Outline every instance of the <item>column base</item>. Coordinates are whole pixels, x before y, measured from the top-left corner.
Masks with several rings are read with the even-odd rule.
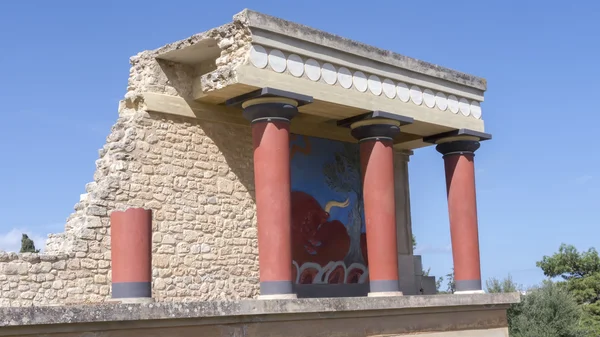
[[[139,298],[112,298],[106,302],[110,303],[114,303],[131,304],[139,304],[154,303],[154,299],[152,298],[141,297]]]
[[[293,293],[289,294],[280,294],[264,295],[260,295],[258,296],[258,300],[273,300],[292,299],[297,299],[297,295]]]
[[[370,297],[386,297],[403,296],[403,292],[399,291],[390,291],[386,292],[369,292],[367,296]]]
[[[462,295],[477,294],[485,294],[485,291],[483,290],[470,290],[466,291],[456,291],[452,294]]]

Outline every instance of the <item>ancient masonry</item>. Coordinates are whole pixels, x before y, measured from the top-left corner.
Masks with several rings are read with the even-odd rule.
[[[134,207],[152,210],[152,298],[157,302],[255,299],[258,296],[322,297],[337,292],[338,297],[435,294],[435,278],[423,276],[419,257],[412,254],[408,161],[414,150],[436,144],[444,159],[440,158],[440,175],[445,164],[457,292],[463,295],[482,294],[473,156],[480,142],[492,138],[485,133],[480,103],[488,86],[484,79],[382,50],[311,28],[248,10],[234,16],[233,22],[151,51],[133,56],[125,98],[118,104],[118,119],[100,150],[93,181],[87,184],[62,233],[49,235],[44,254],[0,253],[0,307],[96,303],[111,299],[110,213]],[[333,158],[332,175],[357,170],[350,180],[359,186],[326,194],[340,185],[319,182],[330,189],[321,195],[294,191],[288,195],[288,145],[299,140],[291,151],[308,163],[308,137],[327,140],[331,148],[355,146],[356,161],[330,150],[322,157]],[[346,264],[345,252],[352,252],[352,263],[331,278],[331,284],[313,284],[327,268],[311,260],[324,247],[335,253],[324,257],[324,264]],[[258,213],[278,215],[261,222],[261,261],[264,267],[260,275],[255,194],[280,189],[259,199]],[[291,194],[303,193],[305,211],[294,219],[287,219]],[[275,168],[277,180],[263,174],[256,188],[254,164]],[[307,254],[303,264],[291,258],[288,266],[288,253],[300,251]],[[299,284],[298,275],[308,270],[310,282]],[[271,245],[265,233],[277,233],[278,245]],[[340,239],[327,247],[320,240]],[[268,154],[257,160],[256,149]],[[293,235],[302,236],[302,242],[293,242]],[[288,206],[270,207],[278,201]],[[300,182],[314,182],[313,175]]]
[[[109,212],[130,207],[144,207],[154,210],[153,259],[153,297],[157,300],[204,300],[250,298],[258,293],[258,281],[255,206],[252,196],[253,189],[252,142],[249,128],[174,117],[148,112],[141,93],[146,92],[191,97],[193,90],[193,74],[211,72],[211,76],[203,79],[202,88],[218,88],[234,77],[236,67],[248,61],[251,38],[244,13],[239,13],[231,23],[155,50],[142,52],[130,59],[131,67],[126,96],[119,105],[119,116],[99,154],[93,182],[87,184],[74,213],[68,219],[63,233],[50,236],[44,254],[28,254],[0,253],[0,306],[22,306],[66,303],[99,302],[109,298],[110,282],[110,261]],[[157,61],[156,55],[190,46],[208,39],[215,39],[220,50],[215,69],[190,69],[185,66],[166,61]]]

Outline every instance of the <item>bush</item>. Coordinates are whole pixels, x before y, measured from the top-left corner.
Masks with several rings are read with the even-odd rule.
[[[582,321],[584,313],[574,298],[565,287],[560,284],[553,283],[548,281],[544,283],[541,287],[531,290],[527,294],[522,296],[521,303],[512,305],[507,312],[510,334],[511,337],[583,337],[588,335],[583,326]]]

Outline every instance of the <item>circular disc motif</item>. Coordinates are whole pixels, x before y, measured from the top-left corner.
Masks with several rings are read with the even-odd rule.
[[[366,76],[363,72],[359,71],[356,71],[353,76],[353,82],[356,89],[361,92],[366,92],[366,91],[368,87],[368,82]]]
[[[448,101],[446,96],[444,93],[438,92],[435,97],[437,108],[443,111],[445,111],[448,107]]]
[[[408,102],[410,98],[410,90],[409,90],[407,85],[403,83],[399,82],[396,87],[397,95],[400,100],[404,102]]]
[[[477,119],[481,119],[482,113],[481,106],[480,108],[480,103],[476,101],[472,101],[470,107],[471,115]]]
[[[383,92],[387,97],[391,99],[395,98],[396,94],[396,87],[393,81],[389,79],[385,79],[383,82],[382,87]]]
[[[303,75],[304,71],[304,64],[302,58],[298,55],[294,54],[290,54],[288,57],[287,62],[287,66],[288,70],[292,75],[296,77],[300,77]]]
[[[280,50],[274,49],[269,53],[268,59],[270,67],[275,71],[279,73],[280,73],[284,72],[287,66],[287,64],[285,56]]]
[[[448,107],[452,113],[457,114],[459,110],[459,105],[457,97],[453,95],[449,95],[448,98]]]
[[[459,107],[461,114],[465,116],[469,116],[470,112],[470,105],[468,101],[464,98],[461,98],[459,101]]]
[[[352,85],[352,74],[349,69],[348,69],[344,67],[340,67],[337,74],[338,80],[341,86],[347,89],[351,87]]]
[[[423,93],[419,87],[415,85],[412,85],[410,89],[410,97],[414,104],[419,105],[421,105],[423,101]]]
[[[433,91],[429,89],[425,89],[423,93],[423,99],[427,107],[432,108],[435,106],[435,95]]]
[[[375,95],[379,96],[383,92],[382,83],[379,77],[375,75],[370,75],[367,82],[369,90]]]
[[[314,59],[308,59],[305,64],[304,66],[304,70],[308,78],[313,81],[317,81],[320,79],[321,75],[321,67],[319,63],[319,62]]]
[[[266,51],[265,48],[259,45],[254,45],[251,47],[250,54],[250,60],[253,65],[258,68],[264,68],[267,66],[268,62],[268,56]]]
[[[332,85],[336,83],[337,81],[337,72],[335,66],[329,63],[325,63],[322,67],[322,73],[321,75],[324,81],[328,84]]]

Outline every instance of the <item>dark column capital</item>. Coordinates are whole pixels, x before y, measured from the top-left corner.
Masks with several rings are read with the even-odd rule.
[[[400,132],[400,126],[411,124],[414,122],[414,118],[399,115],[383,111],[377,110],[340,120],[337,123],[338,126],[351,128],[351,135],[360,141],[369,140],[393,140]]]
[[[312,103],[313,99],[312,97],[282,90],[267,87],[259,89],[237,97],[232,98],[226,101],[226,105],[231,106],[241,106],[243,109],[243,116],[253,123],[260,122],[268,122],[273,121],[290,122],[291,119],[298,114],[298,107],[304,105]]]
[[[289,99],[273,97],[261,98],[249,100],[243,104],[243,116],[253,123],[260,122],[281,121],[286,122],[290,122],[290,120],[298,114],[297,102],[293,100]]]
[[[373,140],[387,140],[392,141],[400,132],[400,122],[395,120],[379,118],[375,119],[372,119],[356,122],[351,125],[351,135],[360,141]]]
[[[480,146],[480,142],[477,140],[467,140],[461,139],[463,140],[459,140],[449,141],[441,143],[436,146],[436,150],[444,156],[456,154],[473,154]]]

